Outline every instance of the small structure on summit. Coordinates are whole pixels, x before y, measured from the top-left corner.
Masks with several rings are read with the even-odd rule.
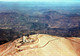
[[[26,36],[23,36],[22,38],[22,42],[25,43],[26,41]]]
[[[23,35],[22,38],[22,43],[31,43],[35,41],[35,38],[30,37],[29,35],[27,36]]]

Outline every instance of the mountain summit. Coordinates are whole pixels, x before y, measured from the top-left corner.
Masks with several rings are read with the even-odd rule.
[[[22,37],[13,41],[7,43],[2,45],[0,45],[0,56],[80,56],[80,52],[79,45],[80,47],[79,41],[80,43],[80,38],[76,38],[74,37],[70,38],[66,38],[54,36],[43,34],[37,34],[33,35],[30,35],[29,38],[26,36],[25,35],[26,39],[26,43],[23,43],[22,41]]]

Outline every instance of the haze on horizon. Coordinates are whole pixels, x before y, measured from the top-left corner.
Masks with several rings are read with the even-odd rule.
[[[80,1],[80,0],[66,0],[68,1],[64,0],[0,0],[0,1],[13,2],[66,2],[77,3],[75,2],[79,3]]]

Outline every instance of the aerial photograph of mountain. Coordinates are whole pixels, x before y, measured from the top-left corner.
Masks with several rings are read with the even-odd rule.
[[[71,56],[69,55],[76,56],[80,56],[80,0],[49,0],[0,0],[0,56]]]

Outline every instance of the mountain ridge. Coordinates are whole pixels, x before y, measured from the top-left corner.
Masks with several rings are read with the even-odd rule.
[[[33,44],[29,43],[31,44],[28,43],[22,44],[23,45],[19,44],[20,43],[16,41],[18,41],[22,38],[17,39],[12,42],[1,45],[0,46],[1,47],[0,51],[1,54],[0,55],[5,55],[3,56],[7,55],[6,56],[10,55],[17,56],[23,55],[23,56],[27,55],[28,56],[33,56],[31,55],[35,56],[39,56],[37,55],[41,56],[45,55],[43,56],[50,56],[48,55],[53,56],[53,55],[58,56],[69,56],[70,55],[75,56],[79,56],[80,54],[79,55],[80,52],[79,45],[80,47],[79,43],[75,43],[80,41],[80,38],[74,38],[76,37],[70,38],[66,38],[54,36],[49,35],[45,34],[34,34],[36,35],[31,35],[28,37],[35,38],[33,37],[40,39],[38,40],[37,41],[32,43]],[[7,47],[1,48],[4,46],[4,45],[9,46],[6,48]],[[3,52],[1,52],[1,51],[3,48]],[[22,46],[18,47],[17,46],[18,46],[20,45]],[[10,50],[7,52],[5,51]],[[15,46],[16,44],[18,45],[16,46]]]

